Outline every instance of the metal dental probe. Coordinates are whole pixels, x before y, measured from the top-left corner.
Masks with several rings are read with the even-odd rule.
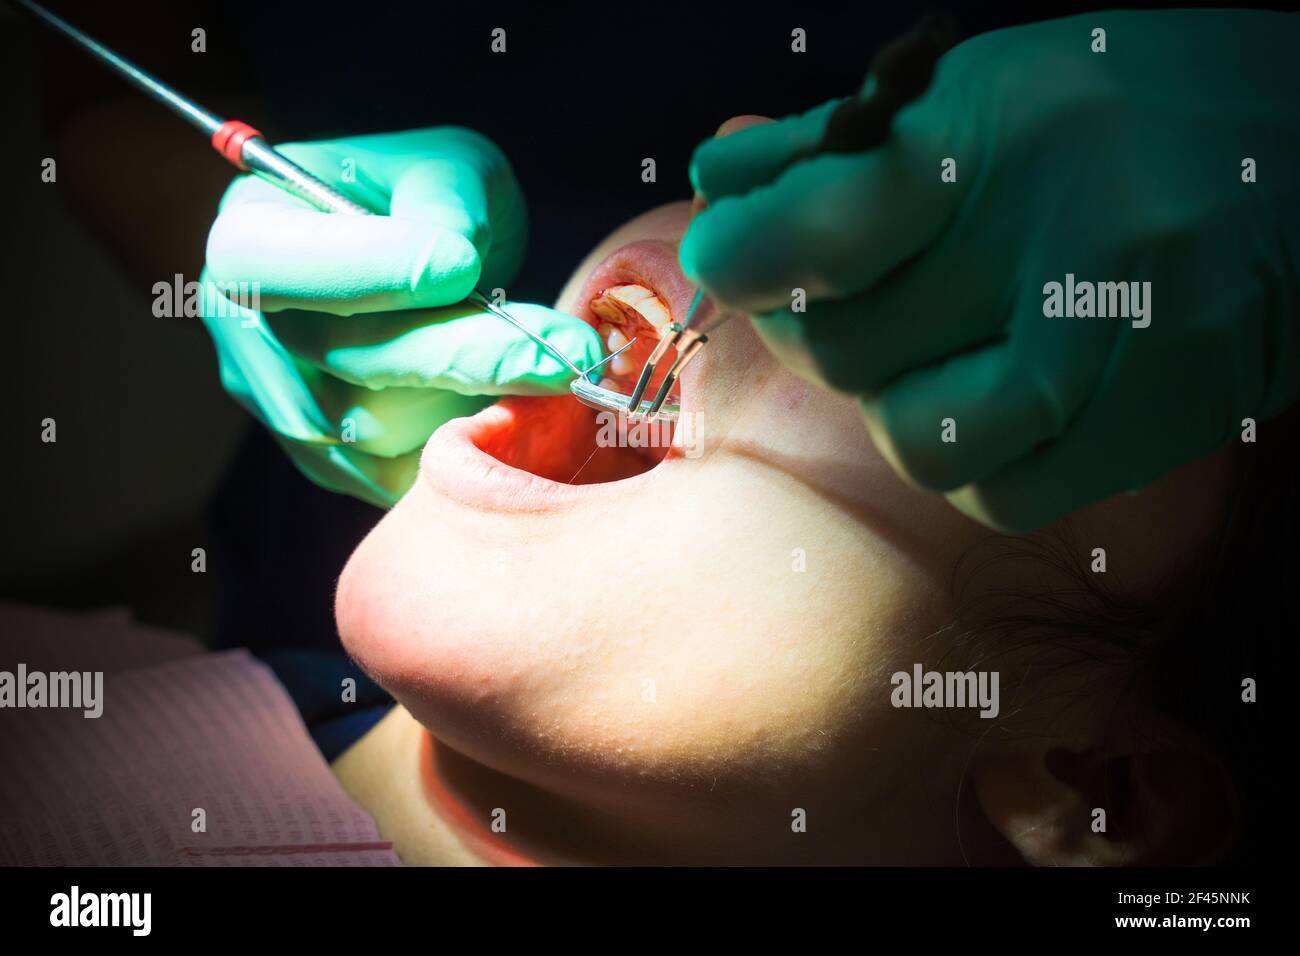
[[[955,20],[948,15],[934,14],[924,17],[913,29],[883,46],[874,57],[869,71],[875,82],[868,97],[850,96],[832,112],[820,141],[812,148],[792,157],[790,164],[818,154],[856,152],[879,147],[887,139],[895,114],[929,87],[938,58],[957,41],[958,32]],[[618,409],[652,418],[658,415],[681,373],[708,341],[706,333],[738,313],[720,310],[701,289],[696,292],[681,323],[672,323],[643,367],[633,392]],[[678,353],[653,399],[647,406],[641,401],[668,349],[676,346]],[[583,376],[569,385],[575,394],[591,405],[589,383]],[[610,389],[594,388],[616,396]]]
[[[678,353],[653,399],[643,414],[651,419],[658,416],[667,397],[682,371],[708,341],[698,317],[704,311],[714,320],[709,327],[720,325],[727,314],[720,312],[701,288],[697,290],[682,321],[671,324],[644,365],[632,394],[628,400],[628,410],[638,409],[648,385],[669,348],[677,346]]]
[[[321,211],[351,215],[372,215],[373,211],[354,202],[274,149],[256,129],[238,120],[223,120],[127,60],[32,0],[10,0],[111,68],[135,86],[211,137],[211,145],[231,164],[307,201]],[[575,375],[582,377],[616,356],[621,349],[585,371],[579,368],[561,351],[475,289],[466,299],[508,322],[544,349]]]

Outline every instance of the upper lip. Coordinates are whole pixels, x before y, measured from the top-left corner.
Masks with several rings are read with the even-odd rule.
[[[639,240],[620,247],[600,262],[592,271],[583,285],[575,307],[575,313],[590,324],[598,325],[599,321],[590,308],[590,302],[602,292],[613,286],[628,283],[637,283],[650,289],[665,302],[675,320],[684,316],[695,290],[681,271],[674,246],[662,240]]]

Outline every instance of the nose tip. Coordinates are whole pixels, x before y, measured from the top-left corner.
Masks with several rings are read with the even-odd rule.
[[[741,114],[728,119],[721,124],[715,134],[715,138],[720,138],[728,136],[743,129],[756,125],[773,122],[771,117],[754,114]]]
[[[722,138],[755,125],[773,122],[771,117],[752,114],[743,114],[729,118],[720,125],[715,134],[715,138]],[[696,192],[693,197],[690,209],[691,220],[709,205],[702,193]]]

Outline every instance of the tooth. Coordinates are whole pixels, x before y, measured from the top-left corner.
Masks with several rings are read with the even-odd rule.
[[[616,376],[621,376],[630,375],[634,370],[634,365],[632,360],[626,353],[616,356],[610,363],[611,373]]]
[[[593,309],[599,317],[615,321],[629,313],[640,316],[659,331],[672,321],[671,313],[664,302],[649,289],[638,284],[624,284],[607,289],[591,303]]]
[[[606,340],[607,345],[610,352],[616,351],[627,343],[628,339],[620,330],[612,329],[608,334]]]

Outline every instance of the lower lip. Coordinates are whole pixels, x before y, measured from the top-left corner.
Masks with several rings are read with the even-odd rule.
[[[670,464],[667,460],[652,469],[634,477],[603,483],[576,485],[553,481],[501,462],[481,449],[480,444],[499,429],[515,427],[514,413],[507,405],[498,404],[489,407],[471,417],[451,420],[436,430],[426,445],[421,458],[420,471],[422,479],[440,495],[477,510],[513,513],[549,513],[613,496],[621,498],[639,492],[658,470]]]

